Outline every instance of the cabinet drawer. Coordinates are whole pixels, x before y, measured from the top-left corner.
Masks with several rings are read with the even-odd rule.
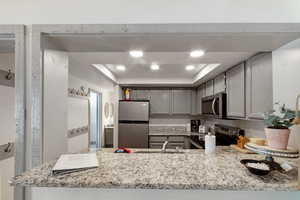
[[[150,136],[150,142],[162,142],[162,143],[166,141],[167,139],[167,137],[165,136]]]
[[[182,149],[184,149],[184,143],[169,143],[167,147],[167,149],[176,149],[176,147]]]
[[[184,136],[169,136],[168,139],[169,142],[184,142]]]
[[[171,143],[169,142],[166,149],[176,149],[176,147],[183,149],[184,149],[184,143],[182,142],[171,142]],[[149,147],[152,149],[161,149],[163,145],[163,143],[150,143]]]
[[[161,149],[163,144],[164,143],[150,143],[149,148],[152,149]]]

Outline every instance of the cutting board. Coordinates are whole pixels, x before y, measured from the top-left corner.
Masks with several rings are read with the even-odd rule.
[[[234,144],[232,145],[230,145],[230,147],[239,152],[246,154],[255,154],[255,152],[245,149],[243,149]]]

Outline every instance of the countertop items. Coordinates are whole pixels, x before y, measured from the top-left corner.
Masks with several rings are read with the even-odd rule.
[[[62,187],[85,188],[120,188],[143,189],[165,189],[220,190],[227,190],[276,191],[294,191],[298,185],[297,180],[297,167],[283,175],[273,170],[267,175],[262,177],[251,174],[239,161],[243,159],[264,159],[263,155],[249,155],[237,153],[228,147],[217,146],[217,153],[213,156],[206,156],[203,150],[181,150],[179,152],[168,150],[169,153],[162,153],[158,150],[140,149],[133,150],[131,154],[117,154],[113,153],[114,149],[103,149],[97,153],[99,164],[99,168],[58,176],[51,176],[51,170],[55,162],[45,164],[15,177],[11,180],[11,184],[17,186],[44,187]],[[133,153],[142,150],[146,153]],[[277,159],[281,163],[284,159]]]

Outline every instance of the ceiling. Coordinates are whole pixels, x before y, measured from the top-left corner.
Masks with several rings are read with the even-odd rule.
[[[154,81],[157,82],[161,81],[165,82],[175,82],[178,80],[186,82],[191,82],[196,74],[200,71],[202,64],[221,63],[222,68],[226,69],[253,55],[256,52],[220,52],[208,53],[201,58],[190,58],[188,52],[163,52],[147,53],[141,58],[131,58],[127,52],[98,53],[92,52],[80,53],[76,52],[77,53],[69,53],[69,63],[70,67],[77,66],[88,66],[92,64],[101,64],[107,67],[116,77],[120,83],[125,82],[127,83],[132,82],[150,82]],[[151,71],[150,67],[151,63],[158,63],[160,66],[160,70],[156,71]],[[195,70],[189,71],[185,71],[185,66],[191,64],[196,66]],[[116,66],[121,64],[126,66],[126,71],[117,71]]]
[[[69,55],[70,68],[85,68],[94,64],[100,64],[104,66],[114,74],[120,84],[152,84],[156,83],[167,84],[179,83],[186,84],[193,84],[200,70],[200,65],[205,64],[220,63],[220,66],[207,74],[201,81],[211,78],[218,73],[222,72],[259,52],[271,51],[278,48],[287,43],[300,37],[300,33],[225,33],[223,34],[209,33],[203,34],[169,34],[119,35],[65,35],[47,36],[45,42],[47,48],[53,48],[68,51]],[[199,49],[205,50],[206,54],[199,58],[190,58],[189,51]],[[137,49],[145,52],[143,58],[133,58],[129,56],[128,51]],[[149,66],[153,63],[160,64],[160,70],[156,71],[151,71]],[[195,65],[197,69],[190,71],[186,71],[185,66],[191,64]],[[120,71],[116,70],[116,65],[126,65],[126,71]]]
[[[300,33],[226,33],[184,34],[177,33],[179,34],[135,34],[121,35],[117,34],[103,35],[68,35],[48,36],[47,41],[66,51],[75,52],[126,52],[132,49],[139,49],[148,52],[188,52],[194,49],[202,49],[208,52],[236,52],[271,51],[287,43],[300,37]]]

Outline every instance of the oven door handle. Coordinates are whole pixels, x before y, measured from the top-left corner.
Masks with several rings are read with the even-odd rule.
[[[217,98],[216,96],[213,100],[212,105],[212,110],[214,115],[216,115],[215,108],[216,98]]]

